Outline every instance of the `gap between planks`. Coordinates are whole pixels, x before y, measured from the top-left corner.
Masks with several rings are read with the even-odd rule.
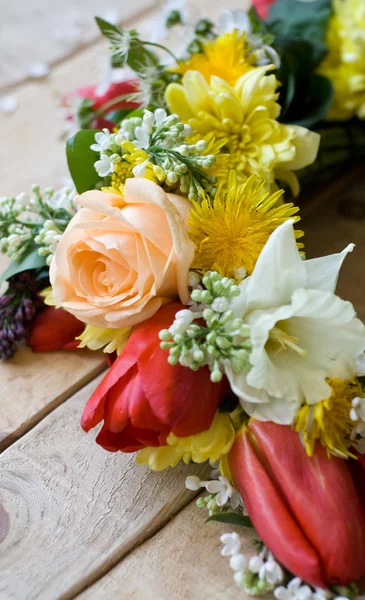
[[[134,456],[108,453],[94,443],[95,431],[87,435],[80,429],[79,422],[84,404],[94,388],[98,378],[50,414],[29,433],[6,450],[0,458],[0,597],[9,600],[65,600],[73,597],[99,579],[125,556],[157,531],[192,500],[194,494],[185,489],[184,481],[188,472],[204,477],[207,473],[206,465],[181,466],[157,474],[136,465]]]

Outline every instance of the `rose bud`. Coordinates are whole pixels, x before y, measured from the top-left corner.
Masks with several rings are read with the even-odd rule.
[[[66,95],[62,100],[62,104],[70,111],[66,118],[75,125],[75,129],[82,128],[92,128],[99,129],[106,128],[112,131],[114,127],[117,123],[104,116],[113,111],[125,109],[133,110],[139,107],[139,103],[131,101],[122,97],[131,95],[137,91],[138,79],[133,79],[116,83],[110,83],[106,90],[103,94],[98,94],[98,86],[88,86],[77,89]],[[104,109],[106,111],[102,114],[97,114]]]
[[[61,309],[57,309],[53,306],[49,306],[44,309],[35,316],[30,326],[30,335],[27,341],[28,344],[34,352],[44,352],[61,349],[76,349],[79,343],[75,338],[81,334],[85,326],[71,314]]]
[[[160,348],[159,332],[171,326],[176,313],[183,308],[180,303],[174,302],[163,307],[151,318],[135,327],[125,347],[87,403],[83,413],[81,424],[84,430],[88,431],[104,420],[104,424],[96,440],[101,446],[110,451],[133,452],[148,446],[166,445],[166,439],[170,432],[179,437],[190,436],[209,429],[223,394],[223,384],[210,382],[210,373],[207,367],[202,368],[195,372],[178,364],[172,367],[168,361],[168,353]]]
[[[241,493],[248,513],[257,532],[279,562],[293,574],[312,585],[326,588],[332,585],[346,585],[359,579],[365,572],[365,515],[364,506],[348,463],[355,463],[354,458],[349,461],[334,457],[328,458],[325,449],[318,443],[312,457],[308,457],[299,437],[290,427],[264,422],[251,420],[248,426],[241,430],[229,455],[229,465],[236,484]],[[359,462],[356,477],[365,480],[364,463]]]

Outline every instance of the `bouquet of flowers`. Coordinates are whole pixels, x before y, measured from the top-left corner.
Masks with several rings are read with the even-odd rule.
[[[171,56],[171,50],[97,18],[98,25],[110,43],[113,66],[134,69],[135,78],[121,83],[110,115],[111,97],[106,92],[105,103],[82,104],[87,122],[103,129],[81,129],[67,144],[67,159],[76,190],[44,190],[1,199],[0,228],[1,248],[13,261],[4,277],[10,285],[0,301],[0,355],[9,358],[22,338],[36,351],[81,347],[105,350],[111,368],[85,406],[81,424],[86,432],[103,423],[95,440],[108,451],[137,452],[137,462],[159,472],[182,461],[214,465],[211,481],[188,475],[186,485],[193,492],[205,488],[209,494],[198,499],[198,506],[208,509],[210,519],[257,530],[257,555],[244,556],[238,532],[223,534],[223,555],[229,557],[236,583],[254,596],[273,590],[278,600],[356,596],[356,583],[365,573],[365,463],[361,441],[365,433],[365,330],[352,305],[335,294],[339,270],[352,244],[338,254],[306,261],[298,208],[286,196],[299,193],[297,172],[315,162],[321,136],[308,128],[317,85],[304,101],[302,118],[290,121],[291,107],[303,84],[297,72],[279,88],[278,69],[290,55],[285,37],[275,36],[254,10],[244,19],[251,24],[217,36],[210,22],[201,23],[184,59],[163,64],[161,56]],[[323,87],[316,115],[324,112],[324,76],[313,72],[305,74]],[[276,17],[271,27],[285,26]]]

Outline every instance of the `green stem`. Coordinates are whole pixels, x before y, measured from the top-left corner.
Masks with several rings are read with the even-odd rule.
[[[177,64],[179,62],[178,58],[174,55],[172,51],[169,50],[169,49],[162,45],[157,43],[147,41],[139,40],[141,44],[145,45],[150,46],[156,47],[161,49],[168,53],[174,60]]]

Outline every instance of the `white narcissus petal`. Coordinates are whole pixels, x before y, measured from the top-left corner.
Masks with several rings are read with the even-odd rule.
[[[305,261],[305,266],[307,274],[307,288],[334,292],[336,288],[339,272],[343,262],[349,252],[352,252],[355,246],[354,244],[350,244],[340,253],[334,254],[318,258]]]
[[[288,220],[275,230],[264,247],[258,259],[246,289],[247,303],[247,310],[271,308],[283,305],[288,303],[294,290],[300,287],[305,287],[306,279],[306,270],[298,251],[292,225],[292,220]]]
[[[278,424],[285,425],[291,425],[300,406],[301,402],[291,402],[290,404],[286,398],[270,398],[269,402],[262,404],[254,403],[246,401],[240,399],[240,403],[245,412],[250,416],[255,419],[263,421],[271,421]]]

